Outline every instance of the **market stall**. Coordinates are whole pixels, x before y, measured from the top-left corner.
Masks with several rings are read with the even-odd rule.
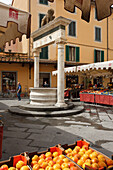
[[[65,68],[64,71],[66,75],[75,75],[79,77],[79,78],[82,77],[82,78],[80,83],[80,80],[77,85],[79,88],[81,92],[80,95],[80,101],[95,103],[105,104],[112,105],[113,95],[112,90],[113,92],[113,60],[110,61],[94,63],[80,66],[78,66]],[[68,96],[70,89],[66,89],[66,90],[64,93]],[[55,71],[54,70],[53,75],[56,75],[57,73],[57,71]],[[85,91],[83,90],[82,90],[84,87]],[[82,82],[83,80],[85,81],[83,82]],[[82,89],[81,88],[82,85]]]

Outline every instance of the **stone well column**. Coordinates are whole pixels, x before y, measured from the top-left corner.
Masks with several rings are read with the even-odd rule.
[[[34,87],[37,88],[39,87],[39,58],[41,50],[42,49],[39,49],[35,48],[34,50],[33,48],[34,58]]]
[[[57,80],[57,101],[56,106],[59,107],[66,106],[66,104],[64,100],[64,46],[66,42],[66,39],[60,38],[56,41],[56,44],[58,44],[58,67],[57,71],[58,69]]]

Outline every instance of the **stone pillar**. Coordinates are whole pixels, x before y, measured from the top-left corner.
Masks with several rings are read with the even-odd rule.
[[[33,49],[34,57],[34,86],[35,88],[39,88],[39,57],[41,50],[42,49],[35,49],[37,48]]]
[[[64,100],[64,44],[66,43],[66,39],[63,39],[61,38],[57,40],[56,43],[57,45],[58,43],[58,66],[56,67],[58,67],[57,71],[58,69],[57,80],[57,101],[56,105],[57,107],[61,107],[66,106],[66,104]]]

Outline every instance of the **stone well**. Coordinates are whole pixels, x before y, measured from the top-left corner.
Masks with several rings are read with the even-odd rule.
[[[43,105],[52,106],[56,104],[57,100],[57,88],[30,88],[30,104],[35,105],[41,105],[41,106]]]

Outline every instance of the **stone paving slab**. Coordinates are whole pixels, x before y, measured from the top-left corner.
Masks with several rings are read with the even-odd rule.
[[[23,132],[19,132],[18,130],[18,133],[14,131],[8,131],[4,130],[4,137],[7,137],[18,138],[22,139],[23,137],[23,139],[30,135],[30,133]]]

